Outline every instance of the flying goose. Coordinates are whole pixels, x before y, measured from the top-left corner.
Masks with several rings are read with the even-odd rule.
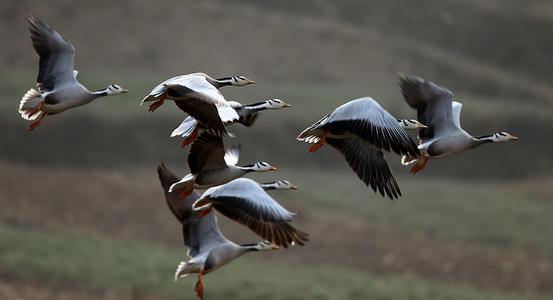
[[[37,78],[37,89],[31,89],[25,93],[20,102],[19,111],[23,119],[30,120],[29,131],[39,126],[46,116],[56,114],[72,108],[84,105],[100,97],[125,93],[129,91],[114,84],[110,85],[104,89],[92,92],[77,81],[76,77],[78,72],[74,68],[74,62],[75,48],[57,32],[39,19],[30,14],[28,21],[33,47],[40,58],[39,63],[39,72]]]
[[[501,142],[517,140],[518,138],[506,132],[500,132],[490,135],[474,137],[461,128],[460,119],[462,104],[452,100],[453,94],[447,89],[413,75],[400,75],[400,87],[405,100],[410,107],[417,110],[418,120],[428,126],[427,128],[421,128],[418,135],[420,142],[418,147],[419,151],[416,155],[409,154],[402,156],[402,164],[407,165],[417,162],[417,164],[411,168],[411,173],[415,174],[426,166],[428,159],[440,158],[455,153],[474,148],[486,143],[493,142]]]
[[[235,101],[229,101],[229,102],[239,115],[239,119],[235,121],[247,127],[251,127],[258,117],[258,112],[264,110],[275,110],[291,106],[280,99],[271,99],[247,105],[243,105]],[[205,130],[206,126],[200,123],[195,119],[193,117],[189,116],[172,132],[171,137],[179,136],[183,139],[181,143],[181,147],[185,147],[195,140],[199,134],[199,131]],[[224,125],[229,125],[236,122],[231,122]]]
[[[253,81],[241,76],[237,76],[216,80],[201,72],[174,77],[165,81],[158,85],[142,100],[141,105],[147,102],[154,102],[149,106],[149,111],[152,112],[164,103],[166,99],[173,100],[180,109],[201,122],[208,128],[213,130],[215,134],[222,135],[227,133],[225,128],[224,123],[238,120],[239,116],[229,103],[219,91],[218,88],[222,86],[229,85],[241,86],[253,83]]]
[[[299,245],[303,246],[308,240],[308,234],[300,231],[295,228],[290,224],[294,215],[283,207],[270,196],[267,193],[257,182],[247,178],[239,178],[222,185],[213,187],[207,190],[193,203],[192,208],[200,216],[210,213],[213,207],[222,214],[231,219],[246,226],[262,238],[279,246],[287,248],[291,245]]]
[[[231,147],[225,151],[222,138],[214,135],[207,130],[192,144],[188,158],[188,163],[191,173],[187,175],[170,187],[169,193],[177,189],[185,196],[194,189],[204,189],[223,184],[251,172],[261,172],[275,170],[277,169],[265,162],[258,162],[254,164],[245,166],[236,166],[239,158],[239,147]]]
[[[363,97],[345,103],[306,129],[296,138],[300,141],[316,144],[308,149],[311,154],[327,143],[342,153],[350,166],[361,180],[375,191],[394,199],[401,196],[401,191],[386,162],[382,150],[391,151],[401,155],[418,153],[416,145],[404,129],[417,129],[425,126],[415,120],[405,119],[398,120],[385,110],[373,99],[369,97]]]
[[[185,197],[180,196],[178,192],[168,192],[168,187],[179,180],[173,173],[171,173],[162,163],[157,170],[161,184],[163,188],[168,206],[176,218],[182,225],[182,232],[185,246],[189,249],[187,253],[190,258],[188,261],[179,263],[175,273],[175,281],[192,273],[198,273],[198,279],[195,290],[199,298],[203,299],[204,290],[203,283],[203,275],[211,272],[247,253],[257,251],[275,250],[280,247],[267,241],[263,241],[255,244],[249,244],[237,245],[223,236],[217,223],[217,218],[215,212],[209,212],[200,218],[192,209],[192,204],[201,197],[197,192],[192,192],[189,196]]]

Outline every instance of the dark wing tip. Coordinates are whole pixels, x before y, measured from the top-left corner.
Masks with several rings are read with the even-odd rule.
[[[167,191],[171,185],[178,181],[179,179],[162,163],[158,166],[157,170],[158,176],[161,183],[165,191]]]

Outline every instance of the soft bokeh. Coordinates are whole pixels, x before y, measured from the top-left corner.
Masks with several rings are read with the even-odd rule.
[[[263,112],[253,128],[233,127],[236,138],[226,140],[227,145],[242,144],[241,164],[264,160],[278,167],[277,172],[251,175],[256,180],[288,179],[300,187],[300,191],[278,192],[273,196],[297,213],[297,226],[312,234],[308,246],[246,256],[205,277],[206,299],[550,299],[553,295],[553,120],[553,60],[553,3],[545,0],[450,0],[334,1],[330,0],[284,1],[241,0],[165,1],[143,0],[121,1],[21,1],[1,0],[0,5],[0,75],[0,299],[194,299],[194,275],[174,283],[173,274],[178,262],[187,258],[179,226],[166,206],[154,168],[162,161],[179,175],[185,175],[187,153],[169,135],[185,116],[170,102],[151,114],[138,102],[158,83],[174,75],[201,71],[216,77],[242,75],[256,80],[256,84],[240,88],[227,87],[221,90],[227,98],[245,103],[277,97],[293,105],[289,109]],[[397,117],[416,117],[399,93],[397,72],[414,73],[451,89],[463,104],[462,125],[474,136],[506,131],[520,137],[517,143],[493,144],[429,163],[425,170],[413,177],[394,154],[386,154],[405,196],[394,202],[375,194],[356,177],[339,153],[327,146],[315,154],[306,154],[307,145],[294,140],[299,132],[338,105],[360,96],[372,96]],[[20,98],[36,81],[38,59],[31,46],[26,23],[27,9],[57,30],[77,48],[75,63],[80,82],[92,90],[116,83],[132,91],[128,94],[100,99],[90,105],[47,118],[41,127],[30,133],[17,112]],[[225,235],[238,242],[256,242],[258,237],[220,217]]]

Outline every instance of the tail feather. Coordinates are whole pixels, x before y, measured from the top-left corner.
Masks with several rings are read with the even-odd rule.
[[[186,276],[194,271],[195,267],[195,265],[187,262],[181,262],[178,266],[176,270],[174,280],[176,281],[180,278],[186,277]]]
[[[160,84],[161,85],[156,86],[146,97],[144,97],[140,104],[141,105],[142,105],[147,102],[152,102],[160,100],[160,98],[166,91],[167,90],[165,86]]]
[[[186,192],[190,191],[190,193],[193,189],[194,180],[194,176],[191,174],[189,174],[183,178],[179,181],[173,184],[169,187],[169,192],[173,192],[173,191],[177,190],[180,192]]]
[[[406,155],[403,155],[401,159],[401,161],[402,165],[407,166],[412,164],[416,162],[418,162],[418,158],[414,157],[410,157]]]
[[[28,120],[35,120],[40,117],[43,112],[39,112],[34,114],[32,112],[37,109],[40,104],[42,100],[41,93],[35,89],[31,89],[27,91],[20,101],[19,112],[22,118]]]
[[[192,117],[189,116],[172,132],[171,137],[180,136],[183,138],[187,138],[191,136],[198,125],[198,121]]]

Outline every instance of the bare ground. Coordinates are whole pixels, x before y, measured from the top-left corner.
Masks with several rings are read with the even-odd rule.
[[[415,232],[404,232],[372,224],[367,221],[325,210],[309,208],[309,213],[301,214],[298,219],[298,226],[311,233],[312,241],[304,248],[296,248],[279,255],[264,255],[262,259],[283,260],[293,263],[312,263],[333,264],[383,274],[406,274],[450,282],[462,282],[486,289],[543,294],[553,292],[553,260],[549,257],[539,256],[524,249],[502,250],[457,242],[436,240],[424,234]],[[154,174],[106,172],[98,171],[91,172],[63,169],[40,168],[2,163],[0,167],[0,180],[4,187],[0,191],[0,220],[5,223],[30,227],[53,232],[58,231],[107,236],[120,239],[137,239],[181,247],[180,229],[165,206],[161,191]],[[257,239],[237,226],[221,219],[227,236],[238,241],[249,241]],[[284,198],[283,203],[291,209],[301,211],[301,204]]]

